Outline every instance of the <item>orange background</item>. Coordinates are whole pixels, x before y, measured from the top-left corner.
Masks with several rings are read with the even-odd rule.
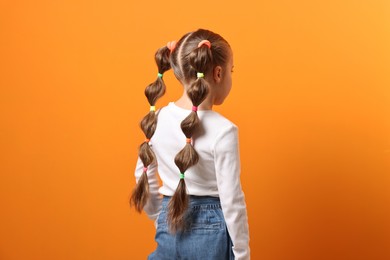
[[[386,0],[306,1],[155,1],[0,1],[0,109],[1,117],[0,140],[0,260],[69,260],[99,260],[144,259],[155,247],[153,222],[129,208],[128,199],[135,182],[133,175],[138,146],[144,138],[137,124],[149,108],[143,93],[145,86],[155,79],[157,71],[153,58],[156,49],[192,30],[199,28],[208,28],[223,35],[233,47],[235,68],[232,92],[224,104],[215,109],[239,125],[242,166],[242,183],[247,199],[251,241],[252,259],[271,260],[390,259],[390,2]],[[159,108],[180,96],[182,89],[170,71],[165,76],[168,92],[158,103]]]

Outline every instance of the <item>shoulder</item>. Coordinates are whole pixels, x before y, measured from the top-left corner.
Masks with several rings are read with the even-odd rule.
[[[213,140],[211,146],[212,150],[215,152],[223,150],[226,151],[237,148],[238,142],[239,137],[238,133],[239,129],[237,125],[230,120],[215,111],[212,116],[208,116],[208,120],[204,120],[210,122],[211,122],[211,127],[209,126],[210,132],[213,132]],[[212,130],[210,129],[212,126]]]
[[[230,120],[224,116],[219,113],[214,111],[209,111],[211,112],[200,116],[200,119],[211,125],[215,129],[217,133],[215,134],[219,135],[223,135],[225,133],[233,132],[237,132],[238,130],[238,126]]]
[[[164,114],[167,112],[168,112],[169,109],[169,105],[165,105],[167,106],[163,106],[158,109],[157,109],[156,113],[157,115]]]

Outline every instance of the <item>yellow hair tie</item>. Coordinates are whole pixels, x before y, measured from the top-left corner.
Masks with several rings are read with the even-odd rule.
[[[155,111],[156,109],[156,107],[154,106],[150,106],[150,111]]]

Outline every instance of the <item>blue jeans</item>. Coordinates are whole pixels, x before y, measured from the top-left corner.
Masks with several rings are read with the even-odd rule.
[[[190,196],[189,207],[186,214],[189,222],[189,228],[184,231],[173,234],[169,233],[167,222],[167,206],[171,197],[164,196],[162,203],[162,209],[157,220],[157,228],[155,238],[157,245],[157,249],[148,256],[148,260],[233,260],[234,256],[232,250],[232,243],[228,233],[220,203],[219,198],[207,196]]]

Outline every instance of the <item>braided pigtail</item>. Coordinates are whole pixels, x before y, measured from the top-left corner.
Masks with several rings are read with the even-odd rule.
[[[168,47],[161,47],[155,54],[155,59],[158,69],[158,74],[157,79],[146,87],[145,91],[145,95],[150,105],[150,111],[141,121],[140,126],[146,138],[144,142],[139,147],[139,152],[138,154],[144,166],[142,175],[139,179],[130,199],[130,205],[135,207],[138,212],[142,211],[146,203],[149,196],[149,186],[147,174],[147,170],[149,165],[157,159],[149,144],[150,140],[154,134],[157,124],[157,118],[155,104],[158,99],[165,94],[166,87],[162,77],[164,73],[171,68],[169,59],[170,51]]]
[[[187,94],[192,102],[193,106],[192,110],[188,116],[181,122],[181,128],[186,138],[186,143],[183,149],[175,156],[175,163],[180,171],[180,180],[176,190],[168,205],[168,221],[171,231],[175,232],[185,228],[185,214],[189,201],[184,177],[186,170],[197,163],[199,159],[199,156],[192,144],[192,137],[199,125],[200,121],[197,113],[198,107],[206,98],[209,92],[209,85],[204,77],[204,73],[209,71],[210,64],[213,64],[213,59],[210,42],[206,40],[204,40],[199,43],[198,47],[191,52],[189,56],[189,63],[193,69],[198,73],[192,77],[196,77],[187,90]]]

